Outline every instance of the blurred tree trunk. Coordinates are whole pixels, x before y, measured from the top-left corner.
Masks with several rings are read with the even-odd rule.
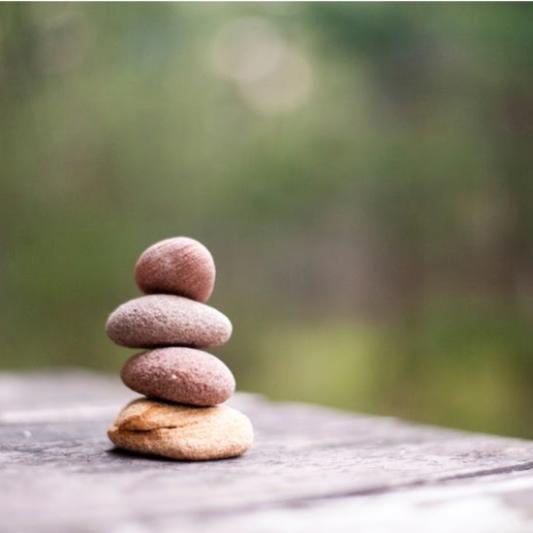
[[[532,85],[525,83],[523,87],[508,87],[501,98],[501,105],[495,117],[496,123],[493,129],[495,133],[493,140],[496,163],[500,167],[497,173],[500,178],[500,185],[503,197],[501,201],[506,211],[506,226],[500,234],[493,259],[490,283],[504,301],[516,305],[517,293],[521,285],[520,277],[526,275],[531,278],[532,257],[533,157],[533,95],[529,89]]]

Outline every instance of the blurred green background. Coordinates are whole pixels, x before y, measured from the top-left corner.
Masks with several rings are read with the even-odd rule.
[[[54,366],[83,366],[116,373],[130,352],[113,345],[102,330],[107,314],[122,301],[139,295],[132,278],[133,261],[148,244],[173,235],[190,235],[207,244],[217,261],[218,283],[211,303],[232,318],[235,333],[230,343],[217,351],[235,372],[240,389],[261,392],[277,399],[302,400],[469,429],[533,437],[533,244],[533,10],[531,4],[67,4],[0,4],[0,320],[2,369],[33,369]]]

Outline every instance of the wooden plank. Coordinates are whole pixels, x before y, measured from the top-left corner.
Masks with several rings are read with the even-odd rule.
[[[289,531],[293,533],[322,532],[333,531],[337,533],[369,532],[374,533],[448,533],[452,532],[485,533],[531,533],[533,529],[533,477],[530,472],[468,479],[460,482],[451,481],[409,489],[355,497],[327,499],[303,506],[281,506],[244,512],[229,517],[220,523],[214,518],[209,519],[207,527],[221,533],[231,533],[237,531],[270,532],[275,531]],[[162,520],[157,523],[158,531],[171,531],[171,522]]]
[[[380,508],[395,510],[405,496],[406,510],[421,507],[407,496],[430,490],[455,490],[469,486],[487,486],[487,480],[506,481],[521,475],[523,495],[533,487],[533,442],[417,425],[390,418],[365,416],[309,405],[274,403],[253,395],[239,394],[230,402],[250,416],[256,429],[256,446],[243,458],[205,463],[181,463],[114,452],[104,432],[122,405],[134,396],[115,379],[82,372],[56,374],[0,375],[0,465],[2,493],[0,509],[5,520],[0,531],[170,531],[179,526],[189,532],[208,528],[249,531],[272,526],[273,516],[287,524],[307,524],[306,531],[324,531],[318,524],[340,512],[354,518],[345,527],[354,527],[356,515],[370,520],[371,513],[362,514],[363,507],[381,516]],[[520,526],[529,520],[522,504],[505,502],[504,506],[511,514],[521,513]],[[441,505],[446,505],[446,498],[439,496]]]

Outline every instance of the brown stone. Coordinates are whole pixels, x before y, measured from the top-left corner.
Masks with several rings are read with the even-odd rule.
[[[124,384],[138,393],[154,398],[158,398],[167,401],[200,406],[212,406],[226,401],[233,393],[235,389],[235,380],[230,370],[220,359],[206,352],[194,349],[181,347],[170,347],[157,349],[135,355],[128,360],[122,368],[121,375]]]
[[[203,302],[208,300],[214,288],[216,271],[214,261],[208,249],[196,240],[186,237],[176,237],[160,241],[151,246],[143,252],[136,263],[134,275],[139,288],[146,293],[168,293],[175,294]]]
[[[203,407],[195,407],[176,405],[145,399],[138,399],[127,405],[119,414],[115,422],[108,431],[109,438],[117,447],[135,452],[162,456],[174,459],[196,461],[228,458],[240,455],[249,449],[253,442],[253,428],[248,418],[238,411],[227,406]]]

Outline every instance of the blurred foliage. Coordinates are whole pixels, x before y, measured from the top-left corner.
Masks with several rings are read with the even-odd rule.
[[[137,294],[130,274],[135,259],[146,245],[170,235],[188,234],[206,243],[217,259],[218,283],[212,303],[231,317],[236,329],[231,343],[217,351],[235,371],[240,387],[279,398],[310,401],[459,427],[533,437],[529,408],[533,401],[533,255],[532,251],[533,9],[530,4],[363,4],[329,3],[271,4],[16,3],[0,5],[0,322],[4,347],[0,364],[4,369],[78,365],[116,372],[128,352],[112,345],[102,332],[106,315],[119,303]]]

